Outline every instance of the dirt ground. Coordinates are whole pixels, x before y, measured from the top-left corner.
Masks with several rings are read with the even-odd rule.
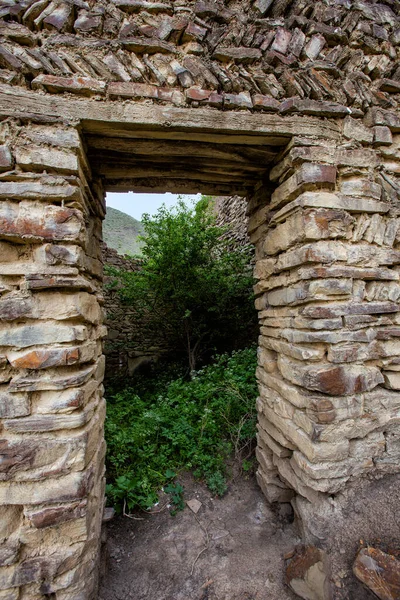
[[[141,521],[118,516],[106,526],[108,537],[104,575],[98,600],[292,600],[296,598],[283,583],[284,564],[283,555],[300,542],[296,528],[285,515],[273,513],[253,478],[247,479],[240,478],[230,485],[228,493],[221,499],[216,498],[204,487],[186,475],[180,482],[185,486],[185,500],[197,499],[203,504],[196,515],[189,507],[172,517],[167,508],[153,515],[135,514]]]

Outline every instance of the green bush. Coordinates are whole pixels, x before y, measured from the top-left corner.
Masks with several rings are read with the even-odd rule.
[[[189,208],[181,201],[172,209],[161,207],[155,217],[143,216],[142,258],[141,269],[133,272],[118,271],[114,268],[108,268],[107,273],[112,278],[107,287],[117,289],[123,303],[133,307],[138,318],[152,332],[157,331],[160,341],[172,349],[176,355],[185,355],[189,370],[193,371],[209,360],[210,355],[240,348],[257,339],[257,314],[254,308],[253,281],[252,269],[250,265],[253,255],[253,248],[249,247],[233,249],[224,237],[227,228],[217,226],[215,217],[210,210],[207,198],[202,198],[194,208]]]
[[[254,347],[216,357],[214,363],[193,374],[189,381],[181,377],[167,383],[161,379],[158,385],[152,380],[147,388],[143,379],[139,386],[122,391],[109,398],[106,421],[108,496],[111,503],[121,508],[124,502],[130,511],[137,506],[147,509],[157,501],[157,493],[163,485],[176,486],[173,482],[176,473],[182,470],[192,470],[195,477],[205,480],[212,492],[220,496],[225,492],[229,461],[233,457],[238,460],[248,459],[255,435],[257,389],[255,376],[256,352]]]

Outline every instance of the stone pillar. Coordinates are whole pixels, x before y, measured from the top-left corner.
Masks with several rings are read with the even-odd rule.
[[[395,176],[400,172],[399,135],[393,140],[388,126],[367,127],[359,120],[348,117],[343,122],[342,142],[334,146],[323,140],[295,138],[282,153],[270,174],[273,191],[261,187],[249,203],[251,237],[256,244],[256,301],[261,327],[257,376],[259,381],[258,480],[269,501],[287,502],[296,494],[295,509],[302,520],[306,539],[314,542],[326,539],[328,528],[337,526],[338,507],[349,489],[400,471],[400,284],[399,186]],[[314,517],[317,512],[324,521],[323,525]],[[375,510],[380,511],[379,501],[375,498]]]
[[[103,377],[101,292],[102,266],[100,258],[101,219],[105,215],[102,190],[90,183],[90,174],[78,132],[74,127],[61,124],[30,124],[7,120],[0,123],[0,258],[0,532],[0,600],[37,600],[50,597],[59,600],[91,600],[96,598],[96,587],[100,531],[104,491],[104,457],[103,424],[105,409],[101,382]]]

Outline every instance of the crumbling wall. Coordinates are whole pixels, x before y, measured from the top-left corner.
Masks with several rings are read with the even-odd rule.
[[[377,3],[363,0],[352,2],[346,0],[311,3],[304,0],[229,0],[207,1],[181,0],[156,2],[147,0],[75,0],[60,2],[23,0],[4,3],[0,10],[2,42],[0,52],[1,78],[4,83],[55,93],[60,92],[96,97],[100,99],[145,101],[183,106],[207,106],[220,109],[268,111],[286,114],[301,112],[319,115],[347,115],[346,107],[351,107],[357,115],[371,105],[389,109],[397,107],[400,88],[398,0]],[[319,105],[320,101],[339,103],[340,106]]]
[[[73,126],[26,124],[11,119],[1,122],[0,238],[0,363],[0,598],[34,600],[54,595],[58,598],[75,600],[94,596],[96,588],[99,541],[104,488],[104,456],[103,425],[105,409],[101,383],[104,370],[101,341],[105,334],[102,318],[101,219],[104,213],[102,188],[92,184],[90,193],[88,185],[90,178],[80,135]]]
[[[169,178],[174,189],[187,187],[178,170],[188,164],[181,158],[177,169],[152,161],[152,170],[139,170],[146,161],[146,126],[152,140],[183,141],[197,169],[204,167],[210,182],[228,194],[251,189],[248,208],[250,240],[256,244],[257,306],[261,322],[259,361],[259,482],[270,501],[291,500],[302,521],[305,538],[328,546],[332,530],[346,528],[352,494],[358,487],[399,471],[399,278],[400,42],[399,1],[334,0],[312,3],[301,0],[271,0],[211,2],[130,0],[8,1],[0,6],[0,107],[2,123],[0,155],[1,367],[0,596],[9,600],[38,600],[53,594],[57,600],[94,600],[103,493],[102,394],[101,255],[102,181],[118,189],[120,138],[128,138],[133,121],[143,145],[131,179],[145,188],[149,179]],[[259,173],[260,154],[253,144],[267,145],[266,158],[275,162],[256,187],[243,181],[242,173]],[[95,160],[100,136],[110,136],[108,149]],[[237,155],[222,146],[235,132]],[[385,514],[385,497],[376,498],[376,513]],[[112,154],[109,178],[100,169]],[[219,148],[206,146],[216,130]],[[215,166],[209,148],[225,162]],[[201,161],[196,158],[196,143],[203,143]],[[248,159],[242,171],[238,156]]]
[[[122,302],[118,288],[112,275],[106,275],[104,279],[104,306],[106,319],[107,335],[104,346],[104,352],[106,359],[105,379],[111,379],[117,377],[131,376],[136,369],[157,359],[169,350],[168,341],[160,338],[159,331],[153,329],[143,314],[138,315],[134,307]],[[119,270],[130,272],[139,270],[141,263],[140,259],[120,255],[114,250],[103,244],[102,256],[105,267],[113,267]]]
[[[248,233],[247,199],[239,196],[223,197],[220,196],[213,199],[214,210],[216,217],[216,222],[218,226],[229,227],[228,231],[224,234],[225,238],[232,242],[234,248],[245,247],[250,245],[250,241]]]

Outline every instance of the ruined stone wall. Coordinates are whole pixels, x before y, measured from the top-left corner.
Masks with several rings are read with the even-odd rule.
[[[24,125],[20,121],[6,120],[1,123],[0,212],[0,355],[0,458],[0,598],[30,600],[53,596],[67,600],[90,597],[95,593],[96,586],[101,513],[104,491],[104,456],[103,425],[105,410],[101,384],[104,368],[101,341],[106,332],[102,324],[101,291],[102,268],[100,246],[102,217],[104,213],[101,188],[89,187],[90,174],[79,134],[75,128],[58,125]]]
[[[208,106],[216,108],[272,111],[284,114],[299,112],[321,115],[346,115],[345,106],[360,111],[374,105],[388,110],[397,107],[400,89],[398,0],[382,2],[340,0],[312,3],[302,0],[229,0],[207,1],[181,0],[156,2],[147,0],[71,0],[66,2],[22,0],[2,2],[0,13],[3,21],[0,27],[1,45],[0,51],[1,79],[4,83],[55,93],[60,92],[93,96],[103,100],[130,99],[183,106]],[[331,101],[342,106],[328,106]]]
[[[139,316],[134,308],[122,302],[117,288],[112,284],[113,276],[106,276],[104,280],[104,295],[105,301],[104,306],[106,318],[107,335],[104,346],[104,352],[106,359],[105,379],[109,379],[117,377],[131,376],[136,369],[150,361],[156,360],[170,349],[167,341],[160,338],[159,332],[150,327],[144,315]],[[140,259],[135,259],[120,255],[114,250],[104,244],[102,255],[105,266],[129,272],[140,269]]]
[[[271,194],[261,189],[249,204],[251,239],[256,242],[256,303],[261,323],[258,376],[260,387],[258,436],[259,482],[270,501],[288,501],[297,493],[294,507],[302,519],[304,533],[309,541],[329,544],[329,534],[342,526],[347,492],[354,484],[398,472],[400,455],[400,376],[399,372],[400,274],[400,202],[398,180],[400,169],[400,122],[384,124],[371,118],[368,126],[347,116],[340,144],[330,144],[323,140],[300,139],[285,150],[271,173],[271,180],[279,185]],[[384,497],[381,510],[384,515]]]
[[[232,245],[236,248],[250,245],[248,230],[247,199],[239,196],[232,196],[230,197],[217,197],[213,199],[217,225],[224,227],[228,226],[229,230],[224,234],[226,238],[232,241]]]
[[[58,600],[94,600],[103,495],[103,420],[101,339],[103,335],[100,249],[103,183],[111,190],[120,186],[121,140],[138,128],[124,147],[129,160],[141,139],[137,165],[129,162],[135,189],[148,186],[153,176],[178,192],[187,185],[179,170],[188,166],[180,155],[171,166],[162,146],[148,170],[146,126],[151,128],[152,153],[160,141],[186,143],[184,151],[222,195],[250,191],[259,172],[261,145],[266,144],[267,163],[248,205],[250,241],[256,245],[257,305],[261,322],[259,361],[259,482],[270,501],[292,501],[301,520],[305,538],[327,546],[337,529],[346,530],[347,505],[354,489],[400,470],[399,300],[400,88],[400,1],[330,0],[312,3],[301,0],[271,0],[211,2],[127,0],[97,1],[6,0],[0,3],[0,106],[2,119],[0,157],[0,314],[1,322],[0,599],[37,600],[53,595]],[[247,162],[242,162],[221,143],[234,136]],[[385,514],[385,497],[377,498],[376,514]],[[109,146],[101,153],[102,136],[109,136]],[[213,147],[208,143],[215,130],[220,136]],[[203,144],[200,160],[195,144]]]

